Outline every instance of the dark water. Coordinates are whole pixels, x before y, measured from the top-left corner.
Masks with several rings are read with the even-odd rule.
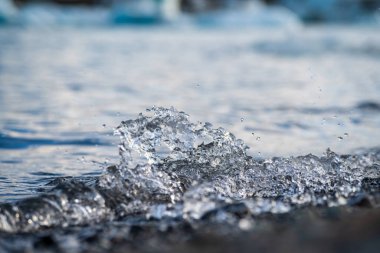
[[[263,30],[259,28],[235,31],[223,29],[210,30],[190,28],[180,31],[175,28],[148,28],[140,30],[120,28],[1,28],[0,33],[0,206],[1,251],[39,251],[38,243],[69,252],[85,250],[83,242],[96,235],[102,249],[109,249],[116,234],[129,241],[136,225],[143,224],[160,231],[169,225],[195,227],[210,219],[243,231],[256,229],[256,217],[291,213],[302,208],[352,206],[366,201],[376,206],[378,202],[379,183],[380,69],[380,38],[377,27],[322,27],[281,27]],[[144,112],[153,105],[176,108],[189,114],[190,118],[174,109],[157,108],[150,112]],[[246,215],[233,215],[243,211]]]

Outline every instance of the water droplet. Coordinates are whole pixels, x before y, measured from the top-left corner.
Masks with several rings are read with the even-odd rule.
[[[260,139],[262,138],[258,136],[256,139],[258,141],[262,140]]]
[[[253,132],[250,134],[255,135],[255,133]]]
[[[78,158],[79,161],[83,163],[86,163],[87,162],[85,157],[83,156],[80,158]]]
[[[240,220],[238,224],[239,228],[244,231],[246,231],[252,229],[252,225],[253,225],[251,221],[245,218],[244,218]]]
[[[347,137],[348,135],[348,133],[343,133],[345,134],[343,135]]]
[[[103,127],[106,127],[106,124],[102,124]]]
[[[242,123],[244,120],[243,116],[240,120]]]
[[[339,136],[337,137],[339,141],[343,140],[343,137]]]

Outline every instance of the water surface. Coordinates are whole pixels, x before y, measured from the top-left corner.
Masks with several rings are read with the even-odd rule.
[[[311,153],[320,155],[329,147],[336,152],[350,153],[359,148],[370,148],[378,145],[380,120],[380,74],[380,38],[377,27],[317,27],[230,30],[226,29],[164,28],[70,28],[66,27],[46,28],[1,28],[0,33],[0,124],[1,138],[0,167],[2,178],[0,194],[4,200],[17,198],[31,193],[29,189],[44,183],[46,179],[58,175],[79,175],[87,173],[99,173],[108,164],[117,164],[117,138],[112,136],[113,129],[121,120],[134,117],[146,108],[153,106],[173,106],[188,113],[194,121],[208,121],[229,130],[249,144],[251,154],[257,157],[300,155]]]

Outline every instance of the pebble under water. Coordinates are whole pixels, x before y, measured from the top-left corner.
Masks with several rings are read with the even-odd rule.
[[[15,251],[41,252],[41,244],[46,251],[78,252],[111,250],[118,241],[133,244],[134,236],[142,229],[148,240],[142,251],[149,251],[150,244],[157,243],[160,234],[168,232],[174,226],[178,232],[174,240],[187,241],[189,230],[196,230],[209,224],[224,224],[225,233],[236,231],[256,231],[258,220],[264,217],[282,215],[317,208],[336,208],[363,205],[375,208],[380,204],[380,150],[376,148],[364,150],[351,155],[341,155],[328,150],[320,157],[311,154],[297,157],[275,157],[268,159],[253,158],[246,153],[249,147],[231,133],[222,128],[218,128],[209,123],[191,122],[188,115],[173,108],[153,107],[133,120],[122,121],[115,131],[121,140],[119,145],[120,163],[109,167],[100,176],[57,177],[39,190],[38,196],[0,204],[0,251]]]

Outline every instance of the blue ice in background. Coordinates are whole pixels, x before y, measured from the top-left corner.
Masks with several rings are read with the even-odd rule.
[[[307,22],[370,23],[378,23],[380,1],[376,0],[307,0],[303,1],[293,0],[197,0],[94,0],[78,0],[74,1],[68,0],[34,1],[22,0],[2,0],[0,4],[0,24],[21,25],[51,25],[55,24],[66,25],[93,25],[132,24],[187,24],[229,26],[276,25],[294,23],[300,20]],[[57,5],[57,3],[67,3],[64,5]],[[87,3],[91,5],[82,5]]]
[[[18,12],[16,8],[13,4],[12,1],[6,0],[4,0],[0,2],[0,24],[10,23],[14,23],[16,21],[16,17],[18,14]]]

